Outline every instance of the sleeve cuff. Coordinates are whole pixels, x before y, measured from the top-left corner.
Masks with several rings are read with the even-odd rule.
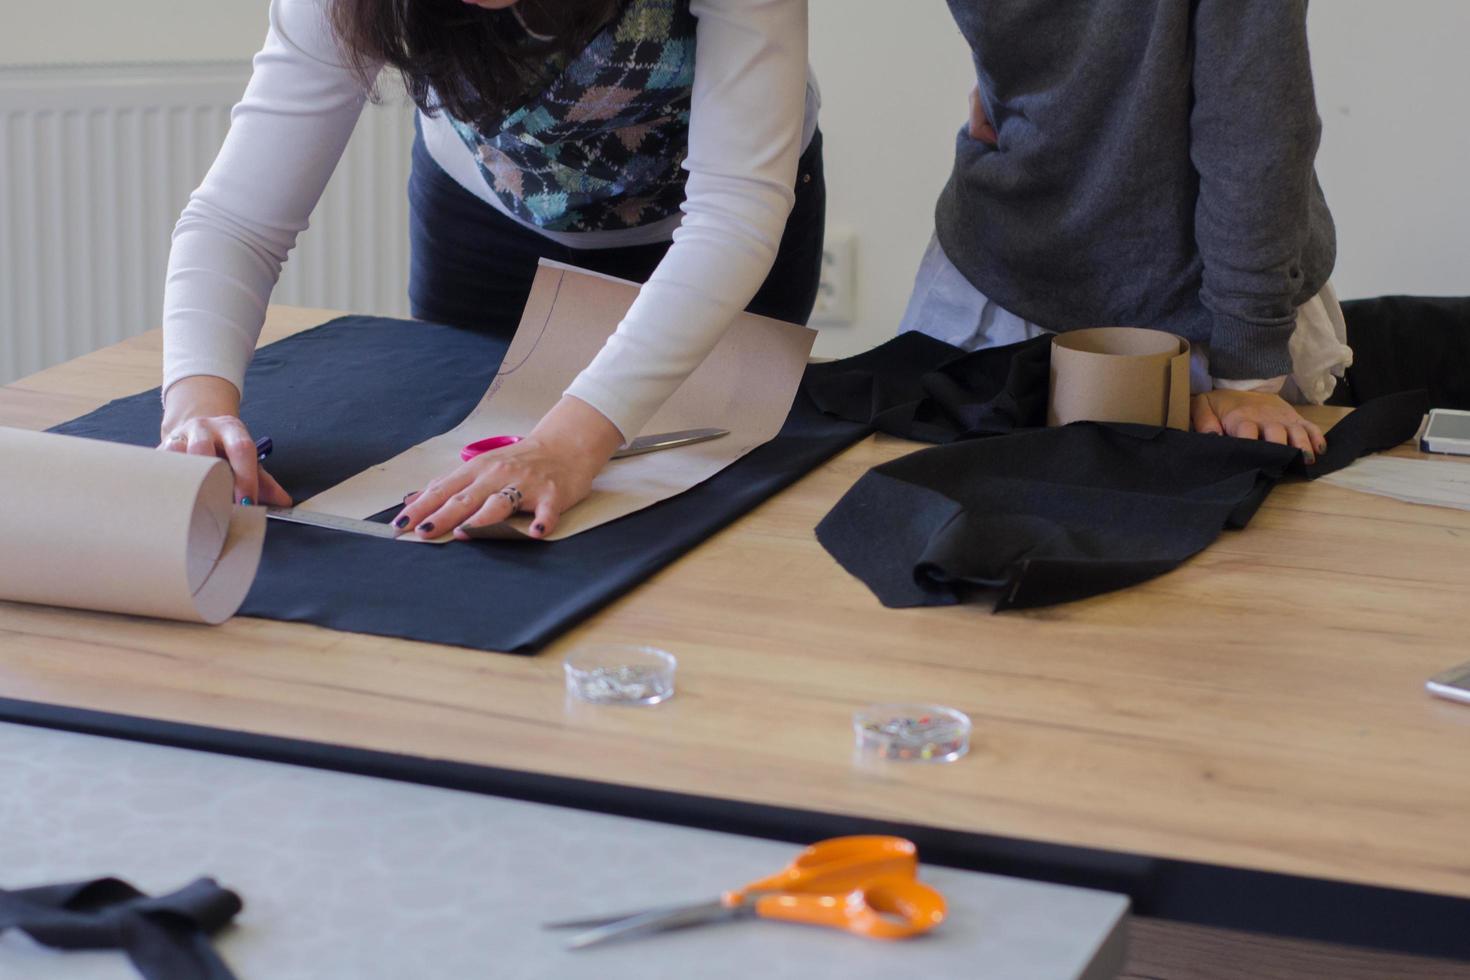
[[[1214,318],[1210,347],[1210,369],[1213,376],[1220,380],[1263,379],[1286,375],[1291,372],[1290,339],[1295,327],[1295,319],[1281,324],[1259,324],[1217,314]]]
[[[1234,379],[1212,378],[1212,385],[1214,389],[1219,389],[1260,392],[1279,395],[1283,389],[1288,376],[1281,375],[1273,378],[1259,379]]]
[[[574,397],[587,404],[608,419],[618,430],[625,445],[638,434],[652,412],[623,398],[618,397],[611,389],[585,376],[585,371],[564,391],[563,395]]]
[[[160,388],[160,401],[164,402],[171,387],[178,382],[190,377],[201,376],[217,377],[227,381],[235,387],[243,400],[244,370],[221,364],[206,363],[196,364],[182,364],[174,367],[166,373]]]

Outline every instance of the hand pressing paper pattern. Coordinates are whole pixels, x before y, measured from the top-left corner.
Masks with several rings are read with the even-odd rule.
[[[478,404],[460,424],[360,473],[299,505],[298,510],[362,519],[378,513],[457,467],[462,446],[491,436],[528,434],[602,347],[638,296],[638,285],[542,260],[518,330],[496,375]],[[807,328],[741,312],[736,316],[713,350],[649,421],[646,431],[656,433],[715,427],[730,430],[724,438],[669,450],[611,461],[595,480],[588,498],[565,513],[546,541],[563,539],[632,513],[697,486],[777,435],[786,419],[802,377],[816,333]],[[532,517],[522,513],[503,523],[505,538],[524,539]],[[423,541],[416,535],[403,535],[399,541]],[[439,544],[452,539],[447,534],[433,540]]]
[[[1427,406],[1422,391],[1388,396],[1360,408],[1331,431],[1328,452],[1307,468],[1296,450],[1279,445],[1145,426],[1084,422],[1058,428],[1036,428],[1045,418],[1048,338],[970,354],[917,335],[904,335],[860,358],[831,365],[808,384],[814,401],[832,414],[870,421],[883,432],[952,445],[918,452],[869,470],[818,525],[817,537],[831,555],[888,606],[950,605],[998,589],[997,610],[1047,605],[1128,587],[1171,570],[1213,542],[1222,529],[1244,527],[1276,482],[1289,473],[1313,478],[1337,470],[1363,454],[1392,447],[1412,437]]]

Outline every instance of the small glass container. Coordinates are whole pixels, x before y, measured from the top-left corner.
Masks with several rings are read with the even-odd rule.
[[[853,717],[857,756],[861,761],[878,760],[928,762],[953,762],[969,752],[972,724],[970,718],[958,710],[940,705],[895,703],[872,705],[856,712]]]
[[[580,647],[572,651],[564,661],[567,693],[581,700],[595,704],[655,705],[673,696],[676,666],[676,658],[667,652],[650,646],[604,643]]]

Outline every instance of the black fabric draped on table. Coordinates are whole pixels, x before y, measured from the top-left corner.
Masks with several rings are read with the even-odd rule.
[[[1431,407],[1470,410],[1470,297],[1387,296],[1346,301],[1342,304],[1349,346],[1354,350],[1354,364],[1346,370],[1347,391],[1332,402],[1356,405],[1390,393],[1421,388],[1427,390]]]
[[[418,546],[275,521],[269,523],[260,570],[241,615],[313,623],[335,629],[506,652],[531,653],[870,431],[867,425],[829,417],[799,396],[780,434],[704,484],[633,515],[558,542],[458,542],[442,546]],[[477,405],[504,355],[507,342],[492,335],[423,322],[352,316],[344,317],[261,348],[248,369],[243,417],[255,436],[272,436],[275,448],[267,466],[298,502],[458,424]],[[158,389],[114,401],[52,431],[147,446],[157,445],[161,411]],[[398,501],[384,501],[383,521],[396,510]]]
[[[234,980],[234,975],[211,947],[208,937],[228,924],[243,908],[239,896],[205,877],[169,894],[151,898],[119,879],[105,878],[91,881],[44,886],[9,891],[0,889],[0,935],[12,928],[23,931],[40,944],[60,950],[120,950],[126,952],[138,972],[148,980]]]
[[[888,606],[950,605],[997,591],[996,610],[1055,604],[1126,587],[1168,572],[1210,544],[1223,529],[1244,527],[1276,482],[1289,473],[1312,478],[1336,470],[1362,455],[1394,446],[1412,437],[1427,406],[1422,390],[1376,398],[1331,429],[1328,451],[1310,467],[1289,447],[1147,426],[1087,423],[1044,429],[1050,344],[1047,337],[969,354],[919,334],[905,334],[855,359],[812,367],[807,391],[822,409],[902,437],[949,444],[911,454],[869,470],[817,526],[818,539],[834,558]]]

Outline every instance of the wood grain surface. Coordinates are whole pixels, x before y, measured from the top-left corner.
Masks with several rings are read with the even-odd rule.
[[[1134,916],[1129,922],[1129,952],[1125,968],[1118,980],[1342,980],[1470,980],[1470,963],[1391,953],[1344,945],[1293,939]]]
[[[1470,657],[1470,512],[1411,505],[1320,484],[1281,485],[1244,532],[1230,532],[1183,568],[1135,589],[1048,609],[993,615],[979,606],[888,611],[816,544],[812,526],[868,467],[916,448],[898,440],[871,437],[775,497],[534,658],[490,654],[242,617],[216,629],[0,602],[0,696],[717,797],[1470,897],[1466,834],[1470,802],[1470,708],[1426,696],[1426,677]],[[41,428],[158,382],[157,331],[0,389],[0,424]],[[885,699],[941,702],[967,711],[975,721],[974,750],[960,763],[861,769],[851,759],[852,710]],[[592,708],[565,701],[560,663],[567,650],[592,639],[655,643],[679,655],[678,696],[656,709]],[[266,341],[325,320],[326,312],[274,308]]]

